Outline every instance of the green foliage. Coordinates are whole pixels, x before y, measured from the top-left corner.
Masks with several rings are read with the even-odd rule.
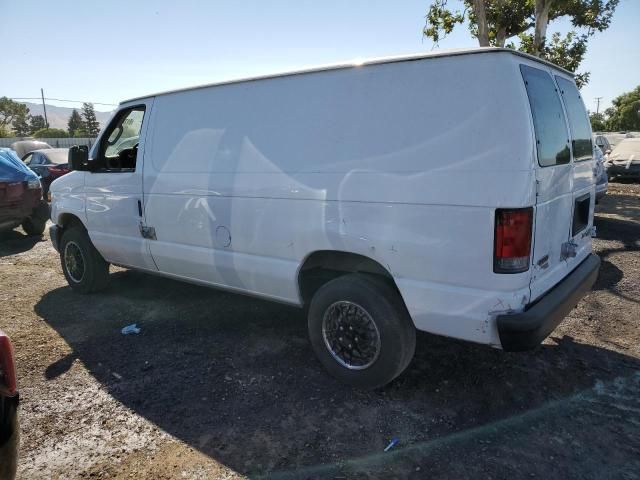
[[[82,118],[76,109],[73,109],[68,121],[68,132],[70,137],[76,137],[79,132],[84,129],[83,121]]]
[[[12,137],[13,135],[13,133],[5,126],[0,125],[0,138],[5,138]]]
[[[623,93],[612,101],[613,106],[605,111],[607,118],[606,123],[607,129],[611,131],[616,130],[632,130],[636,131],[640,130],[640,85],[630,92]]]
[[[467,23],[472,37],[478,38],[478,22],[476,12],[479,3],[483,5],[490,45],[517,49],[544,58],[575,73],[585,56],[588,40],[591,36],[608,28],[619,0],[462,0],[463,10],[455,10],[448,7],[448,0],[432,0],[427,13],[423,35],[437,44],[459,24]],[[562,17],[570,18],[574,30],[563,36],[555,32],[548,41],[544,38],[549,23]],[[579,73],[575,78],[579,86],[588,82],[589,73]],[[540,36],[536,42],[536,30]]]
[[[36,138],[67,138],[69,135],[65,130],[56,128],[44,128],[34,132],[33,135]]]
[[[458,24],[462,24],[465,20],[465,12],[455,11],[447,9],[447,0],[437,0],[432,3],[427,12],[425,26],[423,30],[423,35],[433,40],[436,46],[440,40],[453,31],[454,27]]]
[[[32,136],[37,130],[44,129],[46,128],[45,118],[41,115],[33,115],[30,119],[29,127],[29,131]]]
[[[7,97],[0,97],[0,126],[4,131],[8,131],[13,124],[16,118],[21,119],[28,116],[29,111],[25,104],[20,103],[10,99]]]
[[[83,123],[83,128],[89,136],[93,137],[97,136],[100,130],[100,125],[95,114],[94,107],[92,103],[83,103],[82,111]]]
[[[550,41],[546,41],[543,45],[539,56],[571,72],[576,72],[583,59],[587,49],[588,38],[588,34],[578,34],[573,31],[567,34],[563,37],[560,33],[553,33]],[[536,53],[533,45],[534,37],[533,33],[524,33],[519,35],[520,43],[518,50],[533,54]],[[576,85],[580,88],[588,82],[590,74],[589,72],[575,74]]]
[[[29,119],[30,119],[29,110],[24,104],[23,106],[24,108],[20,109],[13,120],[12,124],[15,135],[19,137],[23,137],[28,136],[30,132]]]
[[[605,118],[604,114],[600,113],[590,113],[589,118],[591,123],[592,131],[596,132],[599,131],[606,131],[607,127],[605,123]]]

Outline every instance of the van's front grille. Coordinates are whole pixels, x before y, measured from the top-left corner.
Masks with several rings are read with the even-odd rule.
[[[588,225],[589,221],[590,201],[592,197],[588,194],[582,196],[575,199],[574,208],[573,220],[572,225],[572,237],[584,230]]]

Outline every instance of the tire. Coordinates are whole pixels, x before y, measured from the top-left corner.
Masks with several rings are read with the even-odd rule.
[[[85,229],[76,225],[64,230],[60,242],[60,255],[62,270],[71,288],[79,293],[86,294],[103,290],[108,285],[109,277],[109,265],[95,248],[91,242]]]
[[[349,274],[330,281],[321,287],[312,298],[308,314],[308,325],[311,344],[319,360],[331,375],[343,382],[359,388],[372,389],[386,385],[403,372],[409,364],[415,352],[416,332],[412,321],[398,293],[384,282],[364,274]],[[354,349],[349,352],[359,351],[364,355],[359,358],[340,352],[340,348],[347,350],[359,341],[366,341],[364,349]]]
[[[44,232],[50,214],[48,204],[45,202],[40,202],[30,217],[29,217],[22,222],[22,227],[29,236],[41,236]]]

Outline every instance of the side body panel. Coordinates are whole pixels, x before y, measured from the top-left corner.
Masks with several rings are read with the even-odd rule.
[[[144,187],[146,223],[156,231],[157,239],[148,244],[160,272],[181,278],[221,286],[291,303],[300,303],[296,273],[306,257],[316,250],[334,250],[358,253],[375,260],[392,274],[418,329],[484,343],[499,344],[492,318],[496,312],[517,311],[529,302],[530,272],[508,276],[492,273],[494,210],[498,207],[527,207],[535,204],[535,171],[530,159],[534,147],[519,75],[511,53],[496,53],[395,63],[227,85],[158,96],[155,101],[145,153]]]

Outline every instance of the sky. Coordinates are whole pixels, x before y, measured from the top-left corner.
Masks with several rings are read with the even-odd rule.
[[[0,46],[0,95],[15,98],[38,97],[43,87],[46,97],[95,102],[97,110],[109,111],[115,107],[96,103],[116,104],[125,99],[171,89],[255,75],[273,73],[310,66],[383,56],[431,51],[434,43],[422,37],[424,17],[431,0],[179,0],[111,0],[101,3],[84,0],[0,0]],[[581,71],[591,71],[590,83],[582,90],[587,109],[596,111],[595,97],[602,97],[601,111],[610,104],[611,99],[640,85],[640,41],[638,35],[640,0],[621,0],[609,30],[592,37]],[[460,26],[436,48],[457,48],[478,46],[465,26]],[[561,21],[550,25],[549,33],[555,30],[566,31],[569,22]],[[48,100],[52,104],[77,108],[80,104]],[[448,4],[455,6],[460,0],[450,0]]]

